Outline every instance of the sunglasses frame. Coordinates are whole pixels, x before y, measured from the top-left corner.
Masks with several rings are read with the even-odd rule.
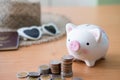
[[[29,39],[30,40],[38,40],[44,35],[48,35],[52,36],[57,34],[60,33],[60,32],[55,24],[51,23],[47,24],[45,24],[41,26],[36,27],[38,26],[36,26],[26,27],[18,29],[17,31],[19,35],[20,36],[25,40]],[[34,37],[29,36],[23,32],[25,31],[23,30],[30,30],[34,29],[34,28],[38,30],[40,34],[39,35],[37,38],[32,38]],[[56,33],[54,34],[44,28],[47,26],[48,26],[48,27],[52,25],[56,31]]]
[[[18,29],[17,31],[19,34],[19,36],[23,37],[24,40],[30,39],[31,40],[37,40],[41,38],[42,36],[42,32],[40,28],[35,26],[31,26],[33,27],[26,27]],[[24,30],[30,30],[34,29],[34,28],[38,30],[40,34],[38,34],[40,35],[36,38],[31,37],[24,33]]]
[[[60,32],[55,24],[51,23],[47,24],[42,25],[43,34],[51,35],[51,36],[55,35],[60,33]],[[56,31],[56,33],[54,33],[56,34],[52,33],[46,29],[45,28],[47,25],[49,27],[50,26],[52,25],[52,28],[53,26]]]

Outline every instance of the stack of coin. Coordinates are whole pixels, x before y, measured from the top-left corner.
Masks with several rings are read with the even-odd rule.
[[[50,72],[50,67],[47,65],[41,65],[39,68],[39,72],[43,75],[51,73]]]
[[[57,60],[53,60],[50,62],[50,66],[52,74],[56,75],[60,75],[61,73],[61,62]]]
[[[66,55],[62,57],[62,75],[65,77],[72,77],[73,76],[72,67],[73,56],[69,55]]]

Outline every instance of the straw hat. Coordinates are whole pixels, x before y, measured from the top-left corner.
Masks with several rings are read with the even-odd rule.
[[[20,28],[22,27],[39,26],[44,24],[53,23],[57,26],[60,32],[59,34],[52,36],[44,36],[38,40],[36,41],[27,40],[27,41],[20,39],[20,46],[28,46],[33,44],[37,44],[45,42],[47,42],[58,39],[64,35],[65,33],[65,27],[66,23],[70,22],[70,20],[64,16],[62,15],[50,13],[42,13],[40,12],[40,8],[41,8],[39,3],[31,3],[27,2],[29,3],[19,2],[11,2],[8,0],[3,1],[5,2],[0,2],[0,4],[3,4],[3,7],[0,7],[0,12],[2,11],[2,14],[0,13],[1,17],[0,18],[0,32],[9,31],[15,31]],[[7,11],[3,11],[6,9],[7,9]],[[4,14],[4,18],[3,16]]]

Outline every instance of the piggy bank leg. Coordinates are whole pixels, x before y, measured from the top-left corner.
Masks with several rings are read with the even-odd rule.
[[[102,57],[101,60],[105,60],[105,57]]]
[[[85,62],[88,67],[91,67],[95,65],[95,61],[91,61],[87,60]]]
[[[105,59],[106,57],[106,55],[105,55],[100,59]]]

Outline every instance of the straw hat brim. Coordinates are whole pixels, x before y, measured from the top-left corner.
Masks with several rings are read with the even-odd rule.
[[[69,23],[71,21],[69,19],[62,15],[55,14],[51,13],[42,13],[41,18],[41,22],[43,26],[43,24],[54,23],[56,26],[57,24],[57,26],[60,31],[60,33],[56,35],[52,36],[45,35],[41,37],[43,38],[39,38],[41,39],[35,41],[27,40],[26,41],[22,39],[20,39],[20,41],[19,45],[22,46],[27,46],[35,44],[41,44],[39,43],[49,42],[54,40],[58,40],[60,38],[65,35],[65,27],[66,23]],[[11,31],[15,31],[18,29],[12,29],[9,27],[0,27],[0,31],[2,32]]]

